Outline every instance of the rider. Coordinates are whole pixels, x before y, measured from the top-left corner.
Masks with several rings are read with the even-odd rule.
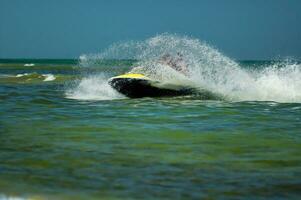
[[[187,76],[188,74],[188,67],[186,63],[185,63],[183,59],[183,55],[178,52],[176,56],[174,57],[169,54],[165,54],[160,58],[159,63],[166,65],[183,74]]]
[[[167,53],[160,57],[158,61],[158,63],[162,64],[163,65],[168,66],[177,71],[181,73],[186,76],[189,76],[189,73],[188,66],[184,60],[182,54],[178,52],[176,55],[177,56],[172,56],[171,54]],[[139,74],[139,70],[143,69],[143,66],[136,66],[136,67],[132,69],[132,73],[138,72]]]

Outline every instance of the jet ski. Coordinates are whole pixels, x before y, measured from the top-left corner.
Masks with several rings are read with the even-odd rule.
[[[186,95],[190,95],[194,93],[194,89],[186,86],[173,84],[163,83],[157,80],[154,80],[142,74],[127,73],[125,74],[113,77],[108,80],[109,85],[117,91],[122,94],[128,97],[132,98],[153,97],[176,96]]]

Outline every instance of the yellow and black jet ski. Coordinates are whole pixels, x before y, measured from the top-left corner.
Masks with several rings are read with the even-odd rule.
[[[160,81],[154,80],[142,74],[136,74],[129,73],[110,78],[108,82],[115,90],[124,95],[131,98],[151,97],[172,96],[189,95],[194,93],[194,89],[187,87],[179,85],[162,83]]]

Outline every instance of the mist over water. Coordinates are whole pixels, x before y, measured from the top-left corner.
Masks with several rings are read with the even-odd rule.
[[[108,60],[112,60],[133,59],[134,61],[129,71],[136,73],[142,73],[154,79],[165,82],[185,85],[209,92],[224,100],[233,101],[265,101],[288,102],[301,102],[301,64],[288,60],[280,61],[260,66],[242,66],[237,62],[227,57],[217,50],[204,42],[198,39],[170,34],[161,34],[143,41],[132,41],[114,44],[103,52],[98,54],[82,55],[80,58],[80,66],[85,68],[101,66]],[[107,78],[122,72],[113,68],[110,70],[96,74],[89,74],[84,76],[77,86],[68,91],[68,96],[72,98],[96,100],[121,98],[122,97],[107,85]],[[181,56],[182,62],[189,68],[186,76],[161,63],[160,60],[164,55],[169,55],[173,57]],[[123,73],[128,71],[122,71]]]

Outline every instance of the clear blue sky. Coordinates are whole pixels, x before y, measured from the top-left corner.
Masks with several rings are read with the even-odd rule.
[[[301,0],[0,0],[0,58],[75,58],[84,53],[98,53],[114,42],[132,40],[142,40],[165,32],[186,35],[201,39],[207,42],[234,59],[266,59],[290,56],[297,59],[301,59]]]

